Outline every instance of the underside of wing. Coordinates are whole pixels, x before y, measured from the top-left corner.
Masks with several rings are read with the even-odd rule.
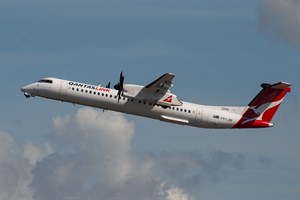
[[[168,91],[172,84],[172,81],[175,76],[175,74],[170,73],[166,73],[157,79],[146,86],[144,87],[147,88],[151,91],[157,93],[164,94]]]

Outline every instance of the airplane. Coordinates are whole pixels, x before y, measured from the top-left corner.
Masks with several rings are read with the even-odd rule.
[[[291,84],[286,82],[280,82],[273,84],[269,84],[265,83],[261,84],[262,89],[252,101],[248,105],[243,107],[237,106],[211,106],[192,103],[179,100],[177,96],[169,91],[176,74],[170,73],[166,73],[147,85],[143,86],[134,84],[125,84],[123,72],[121,71],[119,81],[113,88],[110,88],[110,82],[104,87],[72,81],[55,78],[43,78],[37,82],[24,86],[21,90],[27,98],[37,96],[50,99],[93,107],[120,112],[155,119],[166,122],[202,128],[214,128],[218,129],[233,128],[259,128],[272,127],[272,119],[287,93],[291,91]]]

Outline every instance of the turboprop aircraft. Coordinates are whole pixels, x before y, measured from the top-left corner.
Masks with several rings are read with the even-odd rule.
[[[121,71],[119,82],[114,87],[114,89],[110,88],[110,82],[104,87],[72,81],[55,78],[44,78],[36,82],[23,87],[21,90],[27,98],[37,96],[71,103],[100,108],[104,110],[110,110],[151,118],[167,122],[178,124],[204,128],[256,128],[273,127],[271,120],[282,102],[286,94],[291,91],[291,84],[284,82],[280,82],[273,84],[269,84],[265,83],[261,84],[262,89],[258,94],[248,105],[243,107],[233,106],[210,106],[191,103],[179,100],[177,96],[169,91],[175,74],[171,73],[167,73],[145,86],[124,83],[124,77]]]

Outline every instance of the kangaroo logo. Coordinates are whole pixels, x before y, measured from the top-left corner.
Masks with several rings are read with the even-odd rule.
[[[170,95],[170,96],[163,100],[163,101],[171,104],[172,102],[172,95]]]
[[[268,110],[274,107],[279,105],[284,100],[282,99],[280,100],[279,100],[275,102],[271,102],[263,104],[257,107],[258,106],[253,106],[249,107],[249,110],[252,110],[256,115],[257,116],[252,116],[252,117],[248,119],[241,123],[244,124],[258,119],[260,120],[262,119],[262,115]]]
[[[259,116],[261,114],[259,110],[259,109],[261,106],[257,108],[255,107],[257,106],[252,106],[248,108],[250,109],[256,114]]]

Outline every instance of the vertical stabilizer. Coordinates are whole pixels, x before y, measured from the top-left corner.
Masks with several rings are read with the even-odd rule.
[[[238,122],[233,128],[251,128],[270,127],[274,125],[271,122],[271,121],[287,93],[291,91],[291,84],[284,82],[280,82],[275,84],[261,84],[262,90],[258,94],[249,104],[246,108],[241,118]]]

